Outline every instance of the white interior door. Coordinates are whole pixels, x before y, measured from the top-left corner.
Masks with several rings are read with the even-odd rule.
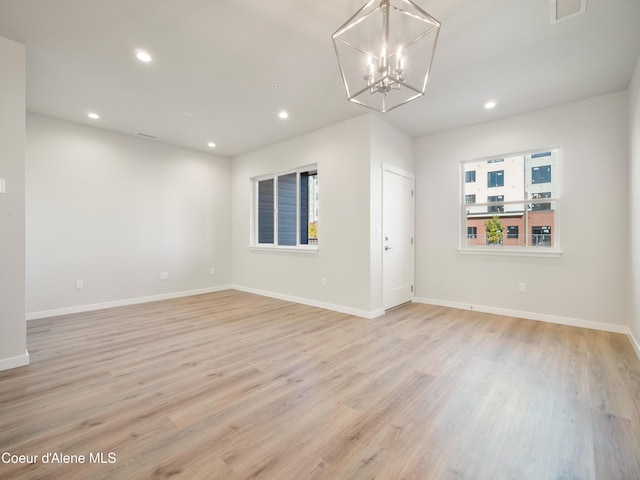
[[[411,301],[413,297],[414,261],[414,178],[408,174],[401,173],[384,168],[383,173],[383,236],[382,240],[383,256],[383,307],[387,309]]]

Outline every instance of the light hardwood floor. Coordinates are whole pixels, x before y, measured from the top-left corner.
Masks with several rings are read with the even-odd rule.
[[[28,341],[32,365],[0,373],[0,454],[39,455],[35,464],[0,464],[1,479],[145,479],[149,478],[298,480],[303,479],[397,479],[640,480],[640,363],[626,337],[622,335],[424,305],[406,305],[372,321],[235,291],[224,292],[29,322]],[[42,463],[45,454],[85,455],[85,463]],[[104,463],[91,463],[90,454],[103,453]]]

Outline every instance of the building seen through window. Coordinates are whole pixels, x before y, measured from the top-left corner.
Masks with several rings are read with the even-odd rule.
[[[463,248],[491,246],[531,248],[556,246],[558,198],[558,149],[547,149],[539,151],[510,155],[499,158],[483,159],[462,162],[462,192],[461,207],[462,237],[459,242]],[[474,180],[481,179],[486,178],[486,182]]]

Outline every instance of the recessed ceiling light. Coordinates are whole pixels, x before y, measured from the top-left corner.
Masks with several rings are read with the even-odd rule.
[[[92,113],[88,113],[87,116],[92,119],[99,119],[100,117],[97,113],[91,112]]]
[[[148,52],[142,50],[138,50],[136,53],[136,58],[141,61],[144,62],[149,62],[153,59],[152,58]]]
[[[289,114],[285,111],[283,110],[278,113],[279,118],[283,119],[287,119],[289,116]]]
[[[206,145],[208,145],[208,147],[213,148],[217,145],[216,144],[212,142],[210,142]]]
[[[495,100],[491,100],[486,103],[485,102],[484,108],[487,109],[491,109],[495,108],[497,104]]]

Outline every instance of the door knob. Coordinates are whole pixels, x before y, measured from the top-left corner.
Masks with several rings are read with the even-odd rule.
[[[384,247],[385,251],[387,251],[393,248],[391,247],[387,245],[387,246]]]

